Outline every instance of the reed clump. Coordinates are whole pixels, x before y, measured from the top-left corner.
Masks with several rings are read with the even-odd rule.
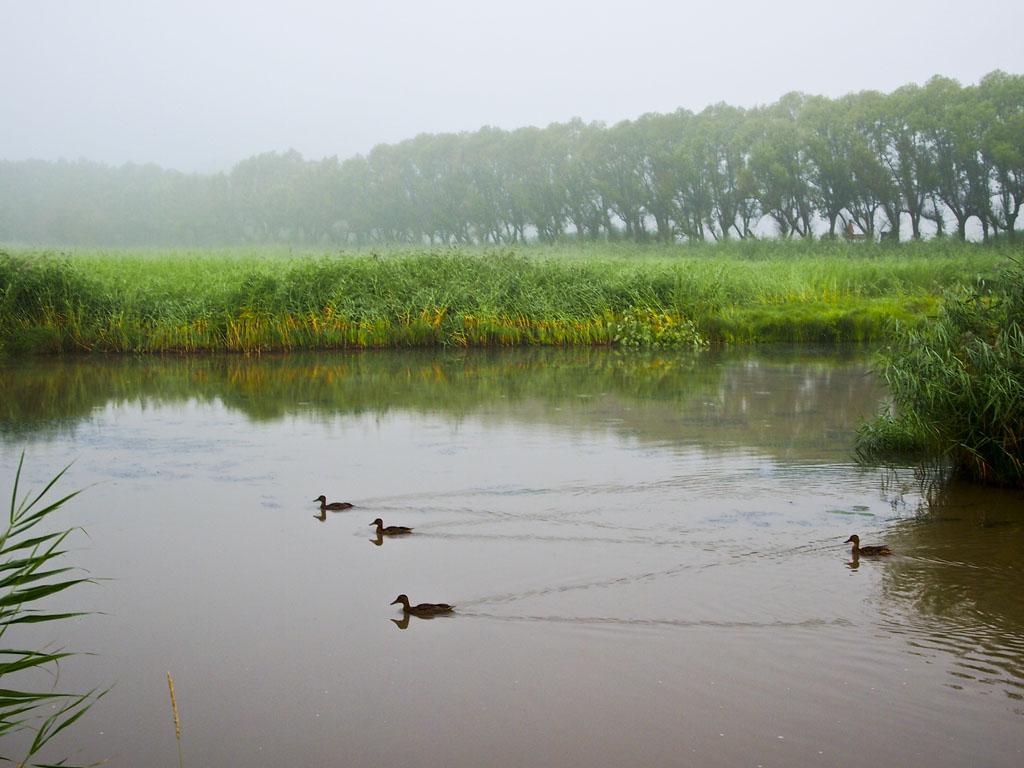
[[[857,436],[860,454],[871,459],[889,453],[917,453],[948,458],[956,471],[974,480],[1024,487],[1024,265],[1015,261],[994,278],[964,294],[946,293],[937,319],[923,328],[902,328],[891,345],[882,354],[877,366],[891,393],[892,405],[861,428]]]
[[[67,256],[32,252],[0,253],[0,351],[11,354],[87,351],[116,352],[245,352],[419,346],[603,345],[684,346],[709,342],[799,341],[868,341],[886,338],[893,317],[910,326],[923,321],[943,288],[987,279],[999,255],[995,249],[917,243],[904,250],[845,244],[790,245],[745,243],[711,248],[572,247],[511,250],[468,249],[303,255],[259,251],[210,253],[81,253]]]

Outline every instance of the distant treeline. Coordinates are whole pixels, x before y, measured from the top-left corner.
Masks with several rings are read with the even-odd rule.
[[[917,238],[925,231],[964,236],[972,219],[986,238],[1004,234],[1012,239],[1024,195],[1024,76],[995,71],[970,87],[937,75],[923,86],[907,85],[889,94],[867,91],[834,99],[791,92],[772,105],[747,109],[717,103],[698,113],[649,114],[611,126],[579,120],[507,131],[487,126],[473,133],[423,135],[394,145],[378,145],[368,155],[308,161],[295,151],[264,154],[241,161],[227,173],[201,175],[130,164],[117,168],[89,162],[0,161],[0,242],[32,244],[211,246],[249,244],[331,245],[508,243],[569,238],[673,242],[719,240],[772,231],[784,237],[841,236],[900,239],[901,231]]]

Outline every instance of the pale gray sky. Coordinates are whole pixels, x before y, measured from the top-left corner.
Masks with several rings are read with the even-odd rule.
[[[582,118],[610,123],[683,107],[696,111],[718,101],[745,107],[772,102],[791,90],[833,96],[866,89],[888,91],[941,73],[968,85],[994,69],[1024,73],[1024,2],[1017,0],[861,0],[847,5],[808,0],[686,2],[580,0],[388,0],[353,3],[342,0],[174,0],[0,0],[0,159],[87,159],[112,164],[151,162],[185,171],[219,171],[250,155],[293,148],[312,160],[333,155],[343,158],[423,133],[473,131],[485,125],[513,128]]]

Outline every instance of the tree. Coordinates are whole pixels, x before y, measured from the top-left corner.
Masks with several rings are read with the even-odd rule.
[[[506,157],[507,133],[497,128],[486,126],[475,133],[462,136],[463,153],[467,178],[467,194],[465,214],[470,227],[479,242],[514,242],[518,234],[512,222],[512,206],[509,192],[511,176]]]
[[[297,151],[290,150],[284,153],[269,152],[241,161],[234,166],[228,178],[237,216],[241,222],[245,236],[258,242],[277,241],[287,241],[293,238],[297,231],[295,225],[300,213],[299,190],[305,170],[305,161]]]
[[[890,136],[885,118],[885,95],[870,90],[849,97],[852,106],[848,115],[852,130],[851,162],[855,184],[853,210],[854,220],[861,221],[868,210],[881,210],[886,220],[887,231],[881,234],[895,242],[900,240],[902,201],[897,180],[887,159],[890,148]]]
[[[986,103],[986,111],[990,111],[993,118],[986,130],[982,141],[981,150],[992,172],[995,185],[992,205],[988,211],[993,228],[1007,232],[1011,241],[1015,242],[1015,226],[1024,198],[1024,76],[1013,76],[997,70],[985,76],[977,88],[977,96]]]
[[[577,117],[561,127],[566,133],[567,156],[565,165],[566,201],[566,217],[572,222],[578,237],[596,240],[603,233],[608,236],[612,229],[608,204],[598,188],[595,168],[597,157],[595,149],[598,145],[597,137],[606,130],[605,125],[598,122],[586,124]]]
[[[565,138],[555,124],[547,129],[521,128],[511,133],[508,144],[509,162],[512,172],[513,196],[513,215],[526,221],[533,226],[539,239],[546,241],[555,240],[563,234],[565,223],[565,166],[567,151]]]
[[[632,121],[623,121],[595,136],[589,154],[593,160],[595,187],[612,212],[624,225],[626,238],[640,242],[646,240],[647,234],[644,222],[647,190],[644,174],[644,161],[645,151],[639,129]]]
[[[869,140],[880,161],[888,170],[899,197],[901,211],[907,213],[911,223],[912,239],[922,238],[922,220],[933,219],[941,224],[941,217],[934,204],[935,192],[938,183],[936,162],[924,132],[927,116],[921,87],[914,85],[908,85],[883,98],[875,118]]]
[[[774,219],[782,236],[799,235],[804,238],[812,235],[813,193],[810,181],[809,162],[806,149],[802,142],[797,122],[799,111],[806,99],[803,94],[789,93],[775,105],[750,112],[755,122],[757,138],[751,147],[750,168],[753,174],[754,192],[762,212]]]
[[[643,211],[655,220],[657,241],[672,242],[675,238],[675,223],[682,223],[686,218],[678,203],[678,194],[681,182],[679,149],[685,142],[693,115],[687,111],[681,109],[667,115],[649,113],[640,117],[635,124],[637,139],[644,150],[636,159],[639,164],[639,177],[643,192]]]
[[[828,220],[830,237],[836,237],[836,224],[843,211],[852,211],[865,231],[873,231],[873,210],[859,211],[855,201],[858,197],[854,171],[855,140],[849,115],[851,108],[849,100],[834,101],[820,96],[807,97],[798,114],[798,123],[808,162],[809,180],[812,186],[817,210]]]
[[[706,109],[695,117],[692,126],[693,141],[703,148],[703,172],[707,177],[710,210],[707,215],[707,230],[716,239],[728,239],[732,230],[741,238],[749,234],[759,214],[753,188],[753,177],[749,168],[751,141],[750,123],[744,110],[720,103]]]
[[[937,178],[936,194],[957,221],[957,237],[962,240],[966,239],[966,223],[973,216],[978,216],[987,234],[990,219],[989,184],[989,167],[980,150],[986,124],[991,122],[993,115],[990,107],[978,101],[970,89],[963,89],[955,80],[935,76],[927,82],[924,95],[928,103],[927,118],[924,122],[924,132],[933,153]]]

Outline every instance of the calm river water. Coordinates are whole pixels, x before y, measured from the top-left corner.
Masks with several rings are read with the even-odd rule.
[[[245,358],[6,361],[0,371],[0,491],[5,497],[24,449],[23,489],[40,487],[72,461],[56,492],[87,489],[59,512],[57,524],[82,526],[66,561],[100,580],[55,599],[51,606],[96,612],[80,619],[23,630],[11,644],[48,643],[87,653],[64,662],[59,685],[66,691],[116,684],[59,742],[56,755],[126,766],[175,764],[178,750],[165,674],[174,674],[185,766],[852,766],[856,765],[1017,766],[1024,764],[1024,501],[1021,493],[955,485],[940,489],[913,467],[859,467],[852,456],[853,431],[884,397],[864,351],[763,349],[649,356],[604,350],[529,350],[485,353],[427,352]],[[459,606],[454,616],[400,621],[397,594]],[[852,561],[846,537],[893,547],[890,558]],[[375,540],[370,522],[416,527],[408,538]],[[321,494],[357,506],[319,519],[313,498]]]

